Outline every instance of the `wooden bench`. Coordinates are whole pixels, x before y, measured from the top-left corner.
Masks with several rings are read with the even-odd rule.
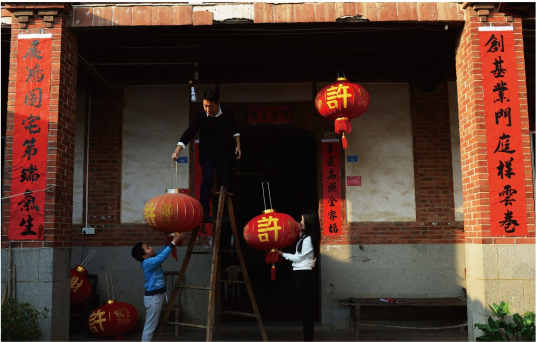
[[[466,307],[467,304],[465,299],[455,297],[435,298],[395,298],[399,302],[395,304],[391,304],[383,302],[378,298],[361,298],[349,297],[351,298],[338,299],[342,307],[354,307],[353,311],[355,331],[356,340],[359,340],[360,336],[359,325],[372,326],[376,326],[407,329],[443,329],[463,327],[467,326],[467,323],[463,323],[455,326],[435,327],[411,327],[373,324],[360,324],[360,308],[363,307],[418,307]]]

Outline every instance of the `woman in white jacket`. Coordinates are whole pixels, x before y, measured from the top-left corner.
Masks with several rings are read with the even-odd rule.
[[[284,253],[280,250],[276,251],[286,259],[292,261],[293,270],[290,281],[289,293],[297,297],[298,304],[302,317],[304,336],[304,341],[312,341],[314,332],[314,323],[312,309],[312,303],[318,299],[318,285],[312,271],[319,254],[320,244],[320,226],[318,212],[310,210],[304,212],[302,216],[300,237],[298,240],[295,254]]]

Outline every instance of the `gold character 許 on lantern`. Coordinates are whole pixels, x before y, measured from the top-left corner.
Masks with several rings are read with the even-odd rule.
[[[338,99],[342,98],[343,100],[343,108],[347,108],[347,99],[348,97],[352,97],[352,94],[349,94],[348,91],[349,86],[345,86],[342,84],[338,84],[338,86],[333,86],[327,89],[326,96],[327,103],[329,108],[331,109],[338,108]]]
[[[102,317],[105,313],[104,311],[99,310],[95,312],[94,312],[90,315],[89,322],[89,324],[90,330],[96,333],[98,332],[98,329],[96,325],[97,324],[99,325],[101,330],[105,332],[105,330],[102,324],[104,322],[106,322],[106,319]]]
[[[274,237],[276,242],[278,239],[278,230],[279,230],[283,229],[279,226],[277,224],[279,220],[278,218],[273,218],[273,216],[269,216],[268,218],[264,217],[262,217],[262,219],[257,221],[258,225],[258,232],[263,234],[258,234],[258,235],[260,242],[267,242],[269,241],[269,237],[267,232],[272,231],[274,231]]]

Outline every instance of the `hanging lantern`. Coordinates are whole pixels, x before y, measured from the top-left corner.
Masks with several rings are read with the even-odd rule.
[[[90,283],[88,279],[88,271],[83,267],[79,265],[76,265],[75,269],[71,268],[70,289],[70,304],[74,306],[84,304],[85,300],[91,296],[92,288]]]
[[[178,189],[167,189],[167,193],[154,197],[148,201],[143,210],[143,216],[147,225],[156,230],[166,233],[166,243],[171,242],[174,236],[178,233],[192,230],[200,225],[202,221],[204,212],[200,202],[188,195],[179,193]],[[177,260],[177,252],[175,248],[172,253],[172,257]]]
[[[318,112],[323,116],[329,119],[335,120],[335,132],[342,135],[343,148],[347,148],[347,143],[345,133],[350,134],[352,130],[351,120],[360,116],[367,110],[370,102],[370,98],[368,92],[361,85],[347,81],[347,79],[343,77],[337,79],[336,82],[325,87],[318,93],[315,99],[315,106]]]
[[[109,300],[106,304],[94,310],[90,315],[88,319],[88,327],[91,332],[100,337],[107,337],[121,335],[126,333],[134,328],[138,322],[139,316],[137,309],[132,304],[119,302],[115,300]]]
[[[299,235],[300,229],[300,225],[289,215],[282,213],[278,213],[272,209],[264,210],[262,214],[255,217],[246,224],[243,233],[244,239],[249,246],[259,250],[266,250],[265,263],[272,263],[271,274],[271,279],[275,280],[276,271],[274,263],[282,261],[278,253],[273,249],[277,248],[281,249],[290,245],[295,242]]]

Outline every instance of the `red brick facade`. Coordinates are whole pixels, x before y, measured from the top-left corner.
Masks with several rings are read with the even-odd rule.
[[[456,59],[458,102],[458,110],[460,126],[460,141],[461,149],[465,236],[467,243],[488,244],[535,244],[534,217],[534,190],[532,182],[531,157],[527,95],[521,20],[517,18],[513,19],[495,11],[484,10],[488,16],[481,16],[483,11],[478,12],[468,7],[465,26],[459,44]],[[523,142],[523,159],[526,190],[528,226],[528,232],[527,237],[512,238],[490,238],[490,220],[489,189],[484,109],[482,75],[478,34],[478,26],[489,25],[482,22],[486,22],[496,25],[513,25],[514,33],[519,92],[522,136]]]

